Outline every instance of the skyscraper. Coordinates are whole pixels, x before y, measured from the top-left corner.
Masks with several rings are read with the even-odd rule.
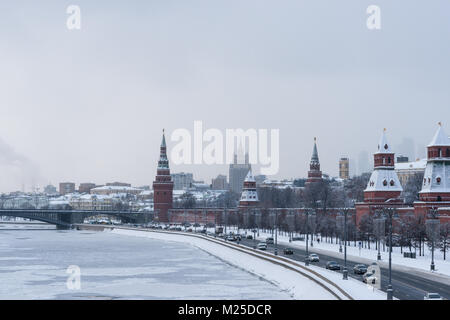
[[[234,155],[234,163],[230,164],[229,171],[229,187],[231,191],[237,193],[241,193],[243,185],[245,178],[250,170],[251,170],[251,165],[249,164],[249,160],[248,153],[246,153],[245,158],[245,163],[237,163],[237,154]]]
[[[339,175],[340,179],[346,180],[349,179],[350,176],[349,171],[349,158],[347,157],[341,157],[339,161]]]

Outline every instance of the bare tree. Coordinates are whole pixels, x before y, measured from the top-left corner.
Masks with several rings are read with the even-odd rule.
[[[413,204],[413,202],[419,199],[419,192],[422,188],[424,173],[415,173],[415,174],[409,177],[403,189],[404,189],[402,196],[406,204]]]

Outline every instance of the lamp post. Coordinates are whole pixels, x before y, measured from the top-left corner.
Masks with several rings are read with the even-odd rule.
[[[342,218],[338,220],[343,220],[343,225],[341,226],[343,230],[344,254],[344,261],[343,276],[343,280],[348,280],[347,258],[346,241],[347,243],[347,217],[349,210],[346,206],[342,211],[341,216],[336,217],[338,218]]]
[[[378,246],[377,260],[381,260],[381,255],[380,251],[381,241],[380,243],[381,236],[384,236],[385,232],[385,219],[381,211],[383,209],[379,208],[375,211],[375,215],[374,224],[375,233],[377,236]]]
[[[306,256],[305,265],[308,266],[309,264],[309,257],[308,246],[309,238],[308,240],[309,232],[309,217],[311,214],[314,218],[315,216],[315,214],[313,210],[311,209],[307,209],[305,210],[306,220]]]
[[[277,219],[278,211],[275,209],[271,209],[270,212],[270,221],[273,227],[272,228],[273,233],[275,233],[274,236],[275,241],[274,246],[275,244],[274,254],[277,255],[278,255],[277,241]]]
[[[309,212],[307,211],[305,211],[306,217],[306,254],[305,265],[308,266],[309,266],[309,261],[308,244],[309,241],[308,236],[309,232],[308,227],[308,220]]]
[[[432,258],[430,268],[431,271],[435,271],[434,256],[434,244],[436,236],[436,235],[439,231],[440,222],[438,213],[437,209],[433,207],[434,208],[431,208],[427,216],[426,227],[427,225],[428,236],[431,240],[432,244]]]
[[[389,282],[387,290],[387,299],[392,301],[393,297],[392,278],[392,240],[393,222],[393,218],[397,215],[396,212],[395,208],[384,208],[384,214],[388,217],[389,221],[388,223],[389,225]]]
[[[342,253],[343,251],[342,246],[343,228],[344,222],[344,218],[343,214],[338,214],[340,215],[336,216],[336,224],[337,230],[340,236],[339,241],[339,253]]]

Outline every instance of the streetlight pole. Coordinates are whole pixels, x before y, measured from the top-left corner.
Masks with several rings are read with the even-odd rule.
[[[437,209],[433,207],[433,208],[430,209],[426,223],[426,224],[428,228],[428,237],[431,238],[432,246],[432,258],[430,268],[431,271],[435,271],[434,256],[434,244],[437,231],[438,233],[439,231],[439,227],[440,223]]]
[[[309,213],[308,208],[305,212],[306,216],[306,254],[305,265],[308,266],[309,266],[309,261],[308,244],[309,241],[308,236],[309,232],[308,228],[309,224]]]
[[[278,227],[278,222],[277,218],[278,214],[278,210],[275,209],[275,250],[274,254],[277,255],[278,255],[277,241]]]
[[[387,299],[389,300],[393,300],[392,276],[392,241],[393,221],[393,217],[395,213],[395,209],[393,208],[384,208],[387,212],[387,216],[389,217],[389,283],[387,289]]]
[[[347,260],[347,252],[346,247],[347,237],[347,220],[348,208],[344,208],[343,212],[344,216],[344,261],[343,278],[344,280],[348,280]]]

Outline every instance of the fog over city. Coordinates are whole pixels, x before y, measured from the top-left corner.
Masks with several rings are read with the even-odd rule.
[[[404,154],[413,159],[425,156],[425,146],[435,133],[439,120],[450,133],[450,19],[450,2],[446,0],[425,1],[387,0],[302,1],[298,0],[267,1],[256,0],[128,1],[16,1],[0,2],[0,169],[0,192],[19,190],[29,191],[34,187],[63,181],[104,183],[110,181],[124,181],[138,186],[151,184],[155,176],[162,131],[165,127],[169,152],[174,143],[170,138],[171,132],[181,127],[193,131],[194,120],[202,121],[205,129],[280,129],[280,170],[274,178],[306,177],[315,136],[323,172],[337,176],[339,157],[349,156],[353,174],[371,169],[371,153],[376,150],[379,137],[384,127],[397,155]],[[195,179],[207,182],[219,174],[228,174],[228,165],[171,165],[171,172],[192,171]],[[371,3],[381,7],[381,30],[369,30],[366,26],[367,8]],[[81,8],[81,30],[68,30],[66,7],[72,3]]]

